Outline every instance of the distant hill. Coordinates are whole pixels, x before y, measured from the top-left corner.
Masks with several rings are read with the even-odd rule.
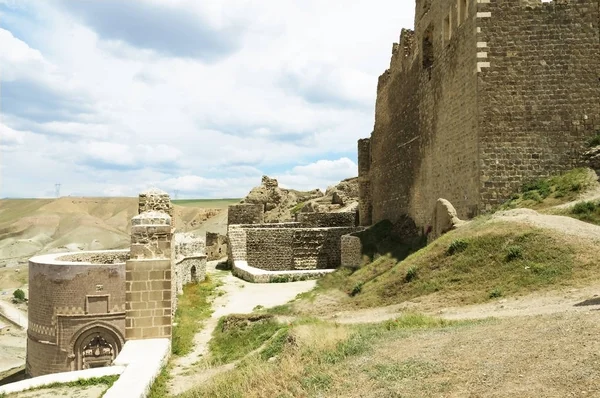
[[[32,255],[57,251],[114,249],[128,247],[129,243],[130,219],[137,214],[138,198],[97,198],[63,197],[56,199],[0,199],[0,266],[22,262]],[[199,229],[202,223],[211,218],[226,213],[226,209],[229,204],[237,203],[239,199],[174,200],[174,224],[177,230],[186,232]]]

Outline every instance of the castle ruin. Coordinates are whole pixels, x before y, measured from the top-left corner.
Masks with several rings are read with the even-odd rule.
[[[600,0],[594,0],[433,0],[417,0],[414,30],[402,29],[399,43],[393,45],[390,67],[379,77],[374,128],[371,138],[358,141],[360,206],[360,225],[368,225],[386,219],[396,221],[408,214],[420,228],[428,225],[437,199],[443,197],[455,205],[459,218],[471,218],[503,202],[525,182],[579,166],[588,139],[600,130]]]
[[[203,240],[192,234],[176,234],[172,224],[172,206],[168,194],[158,190],[150,190],[139,195],[139,215],[132,218],[130,250],[120,250],[50,254],[31,258],[29,262],[29,281],[30,291],[28,316],[26,374],[32,377],[53,373],[80,370],[111,365],[128,340],[171,338],[173,317],[177,304],[177,294],[182,292],[183,285],[195,281],[204,280],[206,264],[205,246]]]

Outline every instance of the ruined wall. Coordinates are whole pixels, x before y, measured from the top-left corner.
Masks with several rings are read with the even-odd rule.
[[[373,222],[388,219],[395,221],[408,213],[420,226],[426,225],[436,199],[443,196],[453,202],[463,217],[476,214],[479,195],[479,185],[476,96],[477,92],[475,16],[475,0],[469,0],[465,10],[460,0],[440,0],[431,2],[418,2],[415,23],[415,31],[403,30],[399,44],[394,45],[390,68],[379,78],[374,131],[370,140],[370,162],[369,175]],[[361,209],[369,205],[362,203]],[[365,167],[359,163],[359,170]]]
[[[578,166],[586,142],[600,127],[600,38],[599,14],[600,2],[596,0],[553,1],[548,3],[536,1],[505,0],[479,4],[477,21],[479,50],[483,67],[478,75],[479,85],[479,117],[481,154],[480,165],[482,176],[481,200],[487,209],[504,201],[526,181]]]
[[[138,214],[148,211],[161,211],[167,214],[171,217],[173,217],[173,207],[169,195],[165,192],[157,188],[153,188],[144,192],[139,195],[138,208]]]
[[[342,212],[338,213],[299,213],[296,215],[297,221],[303,225],[303,227],[315,228],[324,227],[352,227],[356,225],[356,213],[352,212]]]
[[[228,208],[228,225],[247,224],[260,224],[264,222],[264,206],[261,204],[241,204],[239,205],[230,205]]]
[[[82,358],[81,345],[90,343],[79,338],[86,339],[84,334],[92,331],[110,341],[112,345],[111,357],[116,356],[124,343],[125,327],[125,260],[128,255],[127,251],[106,251],[104,252],[86,252],[66,255],[58,254],[39,256],[32,258],[29,263],[29,278],[30,294],[28,308],[27,352],[26,371],[31,376],[82,369],[88,359]]]
[[[183,294],[183,286],[190,283],[204,281],[206,274],[206,265],[207,257],[205,254],[205,243],[202,238],[192,233],[178,233],[173,235],[174,243],[174,261],[173,272],[171,280],[172,284],[172,303],[173,313],[175,313],[177,306],[177,294]]]
[[[206,232],[206,253],[208,261],[219,260],[227,255],[228,249],[227,236],[216,233]]]
[[[275,271],[337,268],[340,264],[341,250],[341,237],[355,230],[354,226],[334,228],[250,228],[245,231],[246,241],[246,259],[249,266],[261,269]]]

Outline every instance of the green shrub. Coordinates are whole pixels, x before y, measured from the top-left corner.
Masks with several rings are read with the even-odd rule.
[[[525,200],[529,200],[533,201],[538,202],[538,203],[543,201],[543,197],[542,196],[538,191],[534,190],[532,191],[528,191],[524,192],[522,197],[524,201]]]
[[[589,147],[594,147],[600,145],[600,130],[598,131],[596,131],[596,135],[590,139],[589,139],[587,143]]]
[[[352,298],[353,297],[360,293],[364,284],[363,282],[357,282],[359,283],[355,284],[353,288],[349,294]]]
[[[549,196],[551,192],[551,186],[549,181],[545,179],[541,179],[526,184],[523,186],[522,191],[524,194],[524,198],[527,193],[532,192],[537,192],[541,198],[545,198]]]
[[[570,211],[574,214],[586,214],[593,213],[596,209],[598,206],[598,204],[590,201],[586,201],[588,202],[580,202],[575,205]]]
[[[21,302],[25,301],[25,295],[24,291],[20,289],[16,289],[13,293],[13,297],[16,301]]]
[[[414,267],[410,267],[407,271],[405,276],[405,280],[406,282],[410,282],[415,279],[416,279],[417,275],[417,269]]]
[[[523,258],[522,249],[520,246],[508,246],[507,251],[506,260],[510,262],[511,261]]]
[[[468,242],[464,239],[456,239],[452,241],[447,250],[447,254],[450,255],[464,251],[468,246]]]
[[[496,298],[502,297],[503,294],[501,290],[502,289],[496,288],[489,293],[489,299]]]

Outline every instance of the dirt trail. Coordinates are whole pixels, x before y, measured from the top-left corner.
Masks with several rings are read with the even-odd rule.
[[[195,347],[191,354],[173,359],[173,369],[169,386],[170,394],[174,395],[179,394],[207,380],[217,374],[232,368],[236,364],[230,364],[214,369],[203,369],[196,364],[207,354],[208,344],[220,317],[230,314],[239,313],[250,313],[258,305],[268,308],[287,303],[301,293],[311,290],[315,285],[317,281],[304,281],[280,284],[255,284],[247,282],[235,277],[229,272],[224,272],[214,269],[220,261],[210,261],[207,266],[207,273],[213,277],[220,278],[223,283],[221,289],[224,293],[213,301],[213,314],[205,323],[204,327],[195,337]]]
[[[492,217],[491,221],[504,221],[525,223],[542,228],[551,229],[562,233],[587,239],[595,241],[600,241],[600,226],[584,222],[570,217],[554,215],[548,215],[542,214],[530,209],[521,208],[513,210],[496,212]]]
[[[491,317],[504,318],[523,316],[529,316],[570,312],[600,311],[600,283],[578,289],[573,288],[544,293],[535,293],[525,296],[508,298],[486,303],[456,307],[448,307],[439,309],[439,302],[429,302],[427,298],[418,301],[409,301],[399,304],[383,307],[371,308],[348,311],[343,311],[327,316],[322,317],[323,319],[345,324],[380,322],[398,317],[404,312],[409,311],[421,312],[446,319],[478,319]]]

